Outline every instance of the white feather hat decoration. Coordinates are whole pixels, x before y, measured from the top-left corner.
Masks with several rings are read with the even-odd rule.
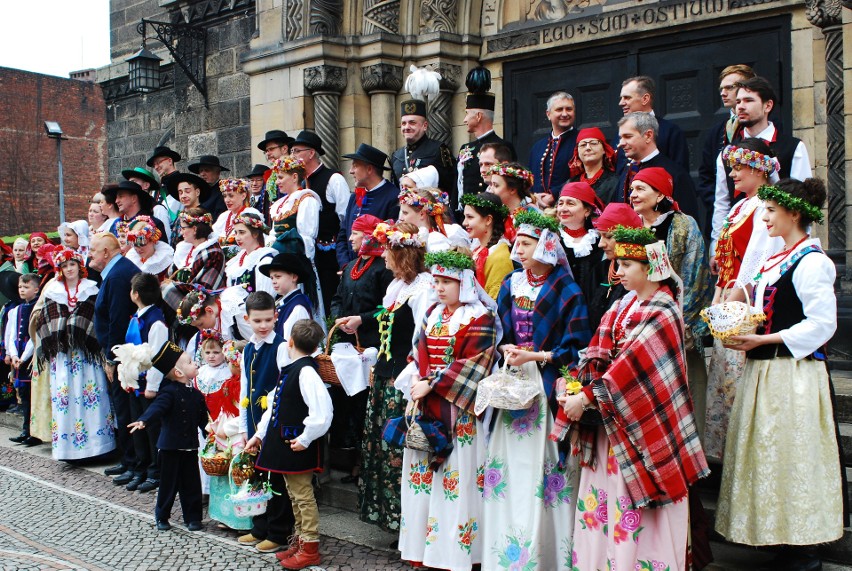
[[[419,68],[414,65],[410,65],[410,74],[406,80],[405,85],[405,89],[411,94],[412,98],[422,100],[433,99],[439,94],[441,76],[438,72],[425,68]]]
[[[136,345],[132,343],[128,343],[120,345],[115,345],[112,349],[116,359],[119,363],[117,368],[118,378],[123,389],[138,390],[139,386],[138,381],[139,377],[142,372],[152,368],[152,359],[156,353],[154,349],[147,343]]]

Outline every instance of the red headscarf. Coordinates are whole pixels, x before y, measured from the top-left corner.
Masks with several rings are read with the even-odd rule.
[[[578,145],[582,140],[589,139],[595,139],[600,141],[604,146],[603,170],[615,171],[616,151],[610,146],[601,130],[596,127],[581,129],[578,133],[576,141]],[[569,162],[570,174],[572,178],[583,174],[581,180],[585,180],[585,170],[579,158],[578,147],[576,146]]]
[[[564,185],[560,193],[560,197],[570,197],[581,201],[594,209],[594,214],[598,215],[604,209],[604,202],[599,198],[590,184],[586,182],[569,182]]]
[[[628,204],[622,203],[610,203],[604,209],[600,216],[592,222],[594,228],[601,232],[609,232],[619,225],[630,228],[641,228],[643,225],[640,217]]]
[[[352,230],[363,232],[364,236],[362,244],[358,252],[358,256],[372,256],[377,257],[382,255],[384,249],[382,245],[373,237],[373,233],[377,225],[383,221],[379,218],[369,214],[358,216],[353,223]]]
[[[678,204],[673,198],[673,180],[671,175],[664,168],[658,167],[651,167],[639,170],[637,174],[633,177],[633,182],[640,181],[644,182],[649,185],[655,190],[667,197],[672,203],[674,211],[681,211]]]

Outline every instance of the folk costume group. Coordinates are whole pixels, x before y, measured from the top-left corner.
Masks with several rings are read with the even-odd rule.
[[[177,172],[178,152],[157,146],[145,167],[124,172],[126,180],[103,190],[103,222],[64,225],[59,246],[38,232],[19,245],[0,274],[2,353],[25,415],[19,444],[50,443],[54,459],[70,462],[114,452],[119,463],[107,472],[130,491],[157,491],[156,527],[167,531],[173,503],[179,496],[188,530],[203,530],[203,495],[209,494],[208,516],[262,553],[274,552],[284,569],[320,564],[320,523],[312,480],[327,477],[329,448],[348,458],[343,482],[358,485],[360,519],[397,534],[400,557],[416,566],[438,569],[700,569],[713,558],[696,485],[713,471],[722,471],[715,530],[737,544],[773,547],[773,568],[819,569],[812,547],[840,538],[846,516],[838,435],[825,347],[836,330],[835,268],[812,233],[823,217],[825,186],[817,179],[778,178],[784,167],[764,139],[741,137],[718,150],[721,177],[731,176],[730,210],[712,215],[718,228],[709,247],[679,171],[655,150],[633,170],[616,174],[618,154],[598,128],[573,131],[573,99],[560,91],[547,104],[554,133],[534,146],[529,168],[512,160],[515,150],[487,127],[495,98],[473,71],[465,121],[476,140],[463,146],[455,162],[445,146],[426,137],[426,104],[416,99],[401,104],[404,147],[389,155],[365,143],[349,156],[356,188],[321,163],[322,141],[314,132],[269,131],[258,146],[270,161],[239,178],[224,178],[218,157],[202,156],[187,173]],[[198,450],[224,450],[243,459],[271,494],[264,512],[246,516],[234,507],[232,478],[199,472]],[[748,304],[756,327],[722,336],[705,309],[737,302]],[[357,355],[344,381],[330,381],[316,358],[322,351]],[[659,122],[650,113],[630,112],[619,125],[623,131],[649,124],[655,137]]]

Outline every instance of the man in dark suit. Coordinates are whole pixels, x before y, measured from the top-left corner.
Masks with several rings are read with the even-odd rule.
[[[699,204],[703,205],[705,209],[712,207],[712,195],[698,197],[691,177],[682,167],[661,153],[656,144],[656,135],[658,131],[657,119],[649,113],[635,112],[625,115],[619,122],[619,146],[629,161],[621,175],[619,189],[623,190],[619,200],[629,203],[630,182],[639,170],[650,167],[662,167],[671,175],[674,183],[673,197],[679,204],[682,211],[696,219],[700,226],[705,229],[703,213]]]
[[[214,220],[227,209],[224,203],[223,195],[219,190],[219,182],[222,172],[229,172],[229,169],[221,165],[220,160],[217,156],[209,155],[203,155],[199,157],[198,161],[188,166],[189,171],[201,177],[208,185],[212,191],[208,200],[204,201],[201,206],[213,215]]]
[[[350,196],[344,220],[341,225],[336,244],[337,259],[341,268],[355,258],[349,239],[355,219],[365,214],[370,214],[383,220],[399,218],[399,198],[400,188],[383,178],[384,171],[389,169],[385,166],[387,155],[374,147],[361,143],[355,153],[342,156],[353,160],[349,173],[354,177],[356,184],[355,192]]]
[[[116,443],[121,457],[119,465],[108,470],[115,474],[119,468],[124,469],[112,481],[117,485],[125,485],[133,478],[137,460],[127,426],[130,420],[129,394],[123,390],[117,378],[115,356],[111,347],[125,343],[125,338],[130,320],[136,309],[130,298],[130,284],[132,277],[140,271],[137,266],[122,256],[117,238],[110,233],[96,234],[90,243],[89,264],[101,274],[102,281],[95,303],[94,323],[96,336],[103,352],[106,362],[105,370],[109,383],[110,396],[115,414],[116,428]]]
[[[625,116],[634,112],[642,112],[654,115],[653,106],[656,88],[654,80],[648,76],[637,76],[626,79],[623,83],[620,95],[619,104]],[[689,158],[688,147],[684,133],[676,124],[661,117],[656,117],[658,125],[656,143],[661,153],[679,165],[684,171],[689,172]],[[618,152],[616,170],[620,175],[626,162],[623,152]],[[614,148],[620,143],[617,139],[613,144]]]
[[[528,166],[534,177],[534,182],[531,192],[536,195],[538,204],[545,207],[553,205],[558,199],[564,185],[570,177],[569,163],[576,145],[577,130],[574,126],[576,115],[576,109],[574,99],[569,93],[560,91],[553,94],[547,99],[546,115],[551,124],[552,129],[549,135],[535,142],[531,147]]]

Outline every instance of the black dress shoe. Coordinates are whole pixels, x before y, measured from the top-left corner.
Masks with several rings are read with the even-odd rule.
[[[200,522],[194,521],[196,522],[191,522],[187,524],[187,530],[190,531],[199,531],[203,529],[203,526],[201,522]]]
[[[29,435],[23,434],[23,433],[18,436],[9,438],[9,441],[18,444],[24,443],[29,437]]]
[[[134,479],[135,475],[131,471],[127,471],[117,476],[112,480],[113,484],[118,485],[126,485]]]
[[[135,476],[128,484],[127,482],[126,489],[129,491],[134,491],[138,489],[145,481],[144,476]]]
[[[159,485],[159,481],[154,479],[149,478],[142,482],[136,489],[142,493],[146,493],[157,489]]]
[[[126,466],[119,464],[108,468],[104,470],[104,474],[108,476],[116,476],[122,474],[126,471]]]
[[[29,437],[23,441],[23,443],[26,447],[30,447],[42,444],[42,441],[39,439],[31,436]]]
[[[156,521],[156,526],[159,531],[167,531],[171,529],[171,524],[167,521]]]

